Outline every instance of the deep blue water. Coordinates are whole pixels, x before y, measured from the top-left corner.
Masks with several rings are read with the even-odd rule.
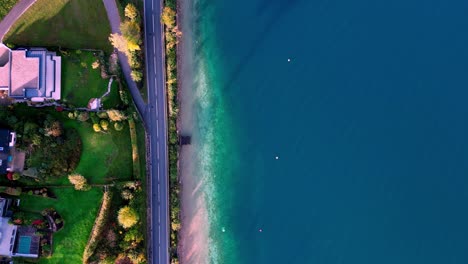
[[[209,202],[212,222],[211,230],[212,263],[241,264],[259,263],[380,264],[433,264],[468,263],[468,1],[402,0],[385,1],[357,0],[245,0],[231,1],[197,0],[194,12],[198,13],[194,22],[196,37],[194,51],[203,63],[202,71],[198,63],[196,72],[204,74],[202,91],[199,104],[194,110],[199,122],[198,140],[200,145],[211,149],[208,162],[210,185],[207,191],[212,198]]]

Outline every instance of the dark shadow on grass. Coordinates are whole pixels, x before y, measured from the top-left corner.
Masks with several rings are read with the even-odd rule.
[[[104,7],[97,11],[91,13],[90,9],[97,10],[95,5],[86,4],[91,1],[77,0],[66,3],[56,15],[48,19],[39,19],[29,26],[26,27],[24,23],[13,31],[7,34],[5,42],[25,46],[58,47],[73,49],[99,49],[109,53],[113,50],[108,39],[110,32],[110,28]],[[82,10],[87,7],[90,10]]]

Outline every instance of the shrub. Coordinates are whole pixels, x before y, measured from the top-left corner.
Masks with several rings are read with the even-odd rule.
[[[21,176],[20,173],[16,172],[14,174],[13,172],[12,179],[16,181],[17,180],[19,180]]]
[[[116,122],[115,124],[114,122],[114,127],[116,131],[120,131],[123,130],[123,126],[124,127],[122,123],[120,122]]]
[[[103,130],[108,130],[109,122],[106,120],[101,120],[100,122],[100,126],[101,126]]]
[[[108,118],[107,112],[103,111],[104,112],[97,112],[97,116],[102,119],[104,119]]]
[[[124,200],[130,200],[134,198],[134,196],[132,192],[130,190],[126,189],[124,190],[123,190],[121,195]]]
[[[119,91],[120,98],[122,102],[125,106],[128,106],[129,105],[129,101],[128,94],[125,90],[121,89]]]
[[[76,119],[76,117],[74,113],[73,112],[69,112],[68,114],[68,118],[71,119]]]
[[[104,224],[106,223],[106,218],[111,205],[112,192],[104,192],[103,198],[100,210],[95,220],[94,226],[92,230],[87,244],[84,251],[83,256],[83,263],[88,263],[89,258],[91,257],[95,250],[97,246],[99,240],[99,236],[100,236],[104,228]]]
[[[175,11],[171,9],[172,8],[166,6],[165,8],[164,6],[163,12],[161,16],[161,22],[169,28],[173,28],[175,25]]]
[[[94,61],[92,64],[92,68],[95,69],[99,68],[100,66],[100,64],[98,60]]]
[[[136,82],[140,82],[141,81],[143,77],[143,73],[140,71],[136,70],[132,70],[131,74],[131,78]]]
[[[89,118],[89,116],[88,112],[81,112],[77,115],[77,119],[82,122],[86,122]]]
[[[127,229],[133,226],[138,222],[139,218],[139,217],[136,211],[132,208],[128,206],[125,206],[121,208],[118,213],[118,221],[120,225],[126,229]]]
[[[133,4],[129,3],[125,8],[125,16],[132,20],[132,21],[136,19],[138,16],[138,11],[136,7]]]
[[[99,124],[100,119],[99,118],[95,112],[92,112],[88,115],[90,115],[91,120],[93,124]]]
[[[96,132],[101,132],[101,126],[98,124],[93,124],[93,130]]]
[[[86,191],[90,189],[90,186],[89,186],[85,177],[79,174],[75,173],[69,175],[68,178],[71,184],[73,184],[76,190]]]
[[[107,114],[110,120],[115,122],[120,121],[126,120],[127,118],[124,113],[118,110],[112,109],[108,110],[107,109]]]

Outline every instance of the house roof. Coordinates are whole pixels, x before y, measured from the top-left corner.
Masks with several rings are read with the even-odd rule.
[[[0,217],[0,255],[3,256],[11,256],[13,249],[13,244],[15,239],[14,239],[16,234],[17,228],[16,226],[8,223],[9,218],[4,217]]]
[[[10,51],[7,47],[0,43],[0,89],[8,89],[10,84]]]
[[[5,174],[7,171],[8,163],[7,161],[10,148],[9,146],[10,136],[10,131],[7,129],[1,129],[0,127],[0,174]]]
[[[26,50],[12,50],[11,69],[11,79],[10,96],[15,97],[23,97],[25,93],[25,89],[39,89],[39,58],[35,57],[26,57]]]

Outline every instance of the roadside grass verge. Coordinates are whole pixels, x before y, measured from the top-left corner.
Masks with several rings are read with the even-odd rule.
[[[3,19],[14,6],[18,1],[19,0],[3,0],[1,1],[0,10],[0,21]]]
[[[103,50],[108,53],[112,52],[112,48],[108,40],[110,32],[110,27],[104,6],[102,1],[82,0],[39,0],[26,11],[14,25],[6,36],[4,42],[17,45],[34,46],[60,46],[66,48],[76,49],[85,48],[94,48]]]
[[[62,61],[62,101],[70,104],[76,107],[86,107],[90,99],[101,97],[107,90],[109,79],[102,79],[100,68],[94,69],[92,67],[93,62],[97,61],[99,57],[95,56],[91,51],[71,50],[61,53]]]
[[[94,188],[85,192],[77,191],[72,188],[53,188],[52,190],[57,196],[58,200],[37,197],[24,194],[20,196],[22,210],[39,211],[51,207],[55,208],[64,220],[64,228],[54,234],[53,243],[53,253],[52,257],[39,259],[39,263],[56,264],[73,264],[82,262],[82,255],[91,230],[99,207],[99,203],[103,194],[101,188]]]

